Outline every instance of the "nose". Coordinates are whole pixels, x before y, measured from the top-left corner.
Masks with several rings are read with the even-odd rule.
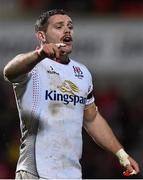
[[[65,34],[66,33],[70,33],[71,31],[71,30],[67,25],[64,29]]]

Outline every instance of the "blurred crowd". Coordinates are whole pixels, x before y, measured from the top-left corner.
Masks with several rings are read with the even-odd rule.
[[[19,121],[15,103],[15,101],[13,93],[12,88],[9,83],[5,82],[2,75],[0,77],[0,94],[1,92],[0,101],[0,115],[1,119],[0,124],[0,135],[1,139],[0,156],[0,177],[1,179],[8,178],[14,178],[15,164],[17,160],[18,152],[19,139],[20,135],[19,128]]]
[[[100,111],[107,120],[116,135],[122,143],[127,151],[130,152],[135,159],[141,163],[141,150],[143,146],[142,140],[143,136],[143,120],[142,122],[143,116],[142,110],[143,104],[143,93],[133,94],[131,98],[127,100],[116,88],[112,86],[103,89],[97,88],[95,92],[95,99]],[[18,113],[16,107],[14,96],[11,84],[5,81],[4,80],[2,74],[0,77],[0,90],[1,94],[0,99],[0,114],[1,118],[0,125],[0,135],[1,139],[0,158],[0,179],[9,179],[14,178],[15,174],[15,169],[19,151],[20,136],[19,123]],[[94,178],[123,178],[122,172],[123,172],[116,158],[111,154],[105,151],[93,142],[93,140],[87,134],[83,128],[83,154],[81,162],[83,169],[83,178],[91,179]],[[143,177],[141,173],[135,178],[139,178]],[[140,91],[141,93],[143,88],[141,88]]]
[[[79,1],[75,0],[51,0],[21,0],[21,6],[24,10],[28,10],[45,9],[49,9],[58,7],[63,8],[70,11],[71,12],[84,13],[95,13],[100,15],[101,14],[110,14],[115,13],[113,14],[134,15],[143,15],[143,1],[137,0],[77,0]]]
[[[88,13],[93,14],[93,13],[101,15],[111,15],[109,14],[118,15],[133,15],[138,16],[143,15],[143,1],[139,0],[77,0],[79,1],[75,0],[1,0],[1,8],[5,7],[11,9],[11,10],[15,8],[15,7],[20,8],[20,12],[31,13],[36,12],[34,11],[45,10],[55,8],[61,8],[66,9],[66,10],[71,12],[80,14],[83,13],[87,14]],[[8,11],[5,13],[9,13]]]

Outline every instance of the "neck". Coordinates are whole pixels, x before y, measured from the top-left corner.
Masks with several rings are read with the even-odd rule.
[[[57,59],[57,62],[64,64],[68,64],[70,60],[69,59],[68,55],[63,55],[62,57],[61,55],[59,59]]]

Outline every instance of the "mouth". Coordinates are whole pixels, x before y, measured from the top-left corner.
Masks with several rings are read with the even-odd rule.
[[[67,45],[71,45],[72,43],[72,37],[70,36],[65,36],[62,38],[62,42]]]

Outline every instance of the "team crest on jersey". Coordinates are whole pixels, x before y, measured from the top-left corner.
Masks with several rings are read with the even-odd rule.
[[[79,88],[72,82],[70,80],[66,80],[59,86],[57,87],[59,88],[61,92],[66,93],[70,93],[68,94],[74,95],[79,92]]]
[[[77,78],[82,79],[84,77],[83,73],[80,68],[81,67],[75,66],[73,66],[74,74],[75,72],[75,77],[79,77]]]
[[[53,67],[51,65],[47,71],[49,74],[54,74],[59,75],[59,73],[55,71]]]

